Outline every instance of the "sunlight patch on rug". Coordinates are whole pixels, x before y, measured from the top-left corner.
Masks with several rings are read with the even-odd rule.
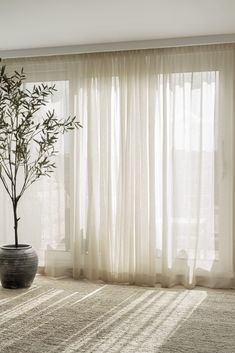
[[[91,283],[87,281],[76,281],[65,279],[57,281],[38,276],[33,287],[26,290],[7,290],[0,287],[0,328],[1,332],[0,353],[71,353],[75,352],[122,353],[138,352],[145,353],[157,352],[162,353],[174,353],[183,352],[198,353],[205,352],[212,353],[217,352],[230,353],[235,352],[234,332],[235,322],[235,300],[234,291],[192,290],[174,288],[170,289],[115,285],[105,285],[101,283]]]

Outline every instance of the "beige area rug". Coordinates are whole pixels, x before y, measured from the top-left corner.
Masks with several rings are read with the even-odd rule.
[[[55,280],[38,275],[33,286],[27,290],[8,290],[0,287],[0,353],[31,353],[35,352],[52,353],[92,352],[103,353],[124,352],[122,353],[136,352],[149,353],[154,352],[173,353],[231,353],[235,352],[235,291],[229,290],[206,290],[201,288],[193,290],[187,290],[183,288],[164,289],[119,285],[105,285],[101,283],[91,283],[87,281],[74,281],[70,279]]]

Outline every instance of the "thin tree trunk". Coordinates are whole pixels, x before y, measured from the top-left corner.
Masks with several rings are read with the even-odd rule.
[[[12,201],[13,207],[14,220],[14,224],[15,240],[15,247],[18,247],[18,223],[19,219],[17,217],[17,201],[13,200],[15,201]]]

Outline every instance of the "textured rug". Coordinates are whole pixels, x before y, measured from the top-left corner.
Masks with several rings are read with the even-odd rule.
[[[136,352],[149,353],[153,352],[168,353],[231,353],[235,352],[235,291],[229,290],[208,290],[202,289],[188,290],[181,288],[164,289],[119,285],[105,285],[101,283],[91,283],[87,281],[75,281],[68,279],[53,280],[42,276],[37,276],[33,286],[27,290],[8,290],[0,287],[0,353],[19,353],[53,353],[92,352],[103,353],[124,352],[122,353]]]

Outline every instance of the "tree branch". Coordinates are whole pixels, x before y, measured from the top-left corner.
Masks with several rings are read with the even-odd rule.
[[[6,182],[3,176],[2,175],[1,173],[0,175],[0,179],[1,179],[5,189],[12,200],[12,197],[9,190]]]

